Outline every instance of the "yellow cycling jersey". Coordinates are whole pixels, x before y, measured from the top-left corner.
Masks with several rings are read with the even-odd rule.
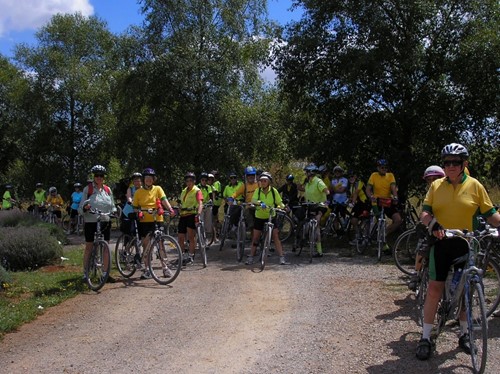
[[[181,210],[181,216],[192,215],[192,214],[197,214],[198,204],[203,201],[203,195],[200,189],[195,185],[192,189],[188,191],[187,187],[184,188],[181,193],[180,202],[182,207]]]
[[[270,214],[270,207],[284,208],[281,196],[276,188],[272,187],[266,192],[261,188],[257,188],[254,192],[252,199],[252,203],[257,204],[255,213],[255,217],[261,219],[268,219]],[[261,208],[260,203],[266,203],[267,208],[263,209]]]
[[[241,181],[237,181],[239,182],[235,185],[231,185],[229,184],[225,186],[223,193],[223,198],[225,199],[229,197],[232,197],[233,195],[243,184]]]
[[[461,182],[455,189],[446,177],[436,180],[431,184],[424,201],[423,210],[432,214],[443,227],[449,229],[472,230],[477,227],[477,222],[476,218],[479,214],[487,217],[491,216],[495,211],[494,207],[483,185],[474,178],[464,175]]]
[[[353,184],[349,184],[349,195],[352,196],[356,190],[357,194],[357,201],[363,202],[364,204],[367,200],[367,196],[364,190],[365,184],[361,181],[357,181]]]
[[[36,204],[42,206],[46,199],[45,197],[46,195],[46,191],[42,189],[42,190],[39,191],[37,190],[34,191],[34,196],[35,202]]]
[[[49,195],[46,200],[46,203],[51,205],[52,207],[53,205],[54,210],[60,210],[62,207],[64,203],[63,199],[62,198],[58,193],[56,196]]]
[[[372,187],[373,195],[377,198],[391,198],[391,186],[396,184],[395,178],[393,173],[386,173],[384,176],[377,172],[373,172],[368,181],[367,185]]]
[[[252,200],[253,194],[258,187],[258,183],[256,182],[251,184],[247,182],[246,183],[242,183],[242,185],[233,193],[232,197],[236,199],[240,196],[244,195],[245,193],[245,202],[249,204]]]
[[[145,210],[150,209],[157,209],[157,200],[163,201],[167,198],[163,190],[160,186],[154,185],[150,189],[142,188],[136,190],[134,194],[133,201],[132,205],[137,209]],[[143,217],[139,222],[154,222],[154,218],[153,215],[143,211]],[[157,216],[157,222],[163,222],[163,216]]]
[[[328,188],[327,187],[323,180],[317,176],[314,176],[311,181],[306,182],[304,186],[305,190],[304,196],[307,202],[320,203],[326,202],[327,198],[327,194],[323,191]]]

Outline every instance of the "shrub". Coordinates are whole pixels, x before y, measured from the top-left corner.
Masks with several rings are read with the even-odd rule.
[[[4,285],[7,285],[12,284],[12,278],[8,272],[6,271],[4,267],[0,265],[0,290],[4,288]]]
[[[37,219],[31,215],[25,212],[23,212],[17,209],[11,209],[13,210],[0,211],[0,227],[13,227],[21,225],[30,226],[36,224]]]
[[[55,260],[60,258],[62,254],[62,248],[57,239],[50,235],[49,231],[40,227],[5,227],[0,229],[0,256],[6,269],[12,271],[29,270],[33,270],[49,264]]]

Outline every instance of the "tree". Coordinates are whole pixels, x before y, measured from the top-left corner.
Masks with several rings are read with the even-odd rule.
[[[376,159],[382,157],[389,159],[398,178],[402,195],[421,184],[421,175],[427,165],[439,162],[439,152],[444,144],[454,141],[467,141],[469,135],[487,130],[483,135],[499,133],[498,104],[499,88],[498,64],[500,60],[499,37],[499,4],[495,1],[427,1],[345,1],[298,0],[305,9],[303,18],[287,28],[284,41],[276,51],[276,67],[282,91],[291,107],[289,112],[309,113],[308,121],[294,124],[305,145],[301,152],[302,156],[309,152],[311,157],[344,162],[368,175]]]

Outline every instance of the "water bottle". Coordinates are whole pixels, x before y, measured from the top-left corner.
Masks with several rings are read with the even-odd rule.
[[[458,269],[457,268],[453,274],[453,277],[450,286],[450,291],[452,295],[453,295],[460,281],[462,273],[462,270],[463,269],[459,268]]]

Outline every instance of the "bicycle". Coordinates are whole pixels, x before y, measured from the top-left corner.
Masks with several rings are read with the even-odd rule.
[[[169,235],[165,234],[163,225],[157,221],[157,217],[161,213],[156,209],[150,209],[142,210],[141,208],[140,212],[146,212],[152,215],[155,223],[155,230],[148,233],[146,237],[150,240],[142,255],[142,259],[147,266],[150,273],[154,280],[161,285],[166,285],[172,283],[180,273],[182,265],[182,252],[179,244],[176,239]],[[139,239],[136,236],[129,244],[129,246],[135,245],[134,242]],[[166,212],[163,214],[169,214]]]
[[[231,212],[232,208],[234,205],[230,203],[227,203],[227,208],[224,214],[223,222],[222,223],[219,234],[219,251],[222,251],[223,247],[224,247],[225,241],[229,234],[231,226],[231,221],[230,223],[231,216]]]
[[[405,231],[415,227],[419,221],[419,215],[418,215],[415,207],[414,207],[409,199],[407,199],[402,207],[403,208],[401,212],[402,218],[402,224],[401,226],[404,232]]]
[[[299,251],[297,255],[299,257],[306,243],[308,244],[309,252],[309,263],[312,263],[313,256],[315,252],[316,238],[316,230],[319,224],[316,218],[316,212],[311,210],[321,205],[320,203],[315,203],[306,202],[301,204],[301,205],[293,208],[305,208],[305,219],[299,223],[300,231],[298,232],[299,238],[295,238],[299,240]],[[297,245],[294,243],[294,247]]]
[[[94,240],[91,252],[85,264],[85,280],[89,288],[96,292],[102,288],[108,279],[111,267],[111,252],[108,244],[104,239],[104,235],[101,229],[101,223],[102,217],[111,217],[112,213],[105,213],[97,209],[91,208],[88,213],[97,215],[97,227],[94,236]],[[107,221],[109,225],[111,223]]]
[[[278,208],[272,208],[271,206],[269,216],[267,221],[264,225],[264,229],[262,230],[259,243],[260,243],[259,248],[259,256],[260,270],[263,271],[265,267],[267,259],[271,250],[272,234],[274,228],[274,224],[272,220],[275,214],[282,215],[286,215],[286,211]]]
[[[201,255],[203,266],[205,269],[207,266],[207,249],[209,245],[207,241],[206,233],[203,219],[202,215],[196,219],[196,231],[198,246]]]
[[[377,253],[377,261],[381,261],[382,257],[382,253],[385,245],[386,245],[386,221],[384,209],[390,207],[393,202],[391,198],[378,198],[377,200],[379,208],[379,214],[377,218],[376,231]]]
[[[358,224],[356,228],[355,237],[356,249],[359,254],[363,254],[368,247],[370,246],[375,235],[376,225],[376,219],[374,215],[373,210],[364,210],[358,218]]]
[[[485,369],[487,357],[487,337],[488,324],[482,282],[483,270],[476,266],[476,257],[480,246],[478,238],[487,235],[494,235],[498,236],[498,231],[489,229],[482,232],[452,229],[448,229],[444,231],[447,238],[460,238],[466,241],[469,249],[467,254],[457,259],[454,264],[465,261],[465,268],[462,270],[459,281],[454,291],[451,290],[452,283],[451,278],[455,277],[451,271],[447,279],[442,297],[439,303],[437,314],[437,323],[435,333],[437,337],[449,319],[457,320],[461,311],[465,308],[466,319],[469,338],[469,342],[471,349],[471,359],[474,373],[483,373]]]
[[[393,258],[399,270],[408,275],[413,275],[415,272],[415,260],[417,252],[424,243],[425,235],[419,233],[416,226],[400,234],[396,240],[393,250]]]
[[[80,236],[83,233],[84,221],[83,215],[79,214],[75,217],[74,225],[73,227],[73,222],[71,218],[71,216],[67,214],[63,216],[62,221],[63,230],[68,234],[75,233]]]
[[[137,223],[135,213],[130,213],[129,218],[132,222],[132,229],[133,235],[123,233],[117,240],[115,246],[115,262],[118,270],[123,277],[128,278],[132,276],[135,272],[137,270],[142,268],[141,261],[142,260],[141,251],[142,244],[138,234]]]
[[[348,211],[345,217],[341,217],[340,214],[337,214],[338,210],[337,205],[347,206],[345,204],[341,204],[336,202],[333,202],[330,207],[331,208],[331,212],[326,221],[325,226],[321,230],[321,235],[325,237],[332,236],[336,234],[339,239],[343,237],[347,232],[348,236],[351,229],[350,215]],[[337,225],[338,229],[335,228]]]

